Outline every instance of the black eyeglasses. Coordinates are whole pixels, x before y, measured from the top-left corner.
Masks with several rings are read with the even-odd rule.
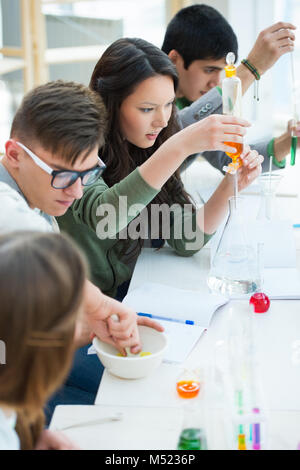
[[[52,176],[51,186],[56,189],[64,189],[71,186],[80,178],[83,186],[88,186],[93,184],[103,173],[106,167],[103,161],[98,157],[98,164],[93,168],[84,171],[62,170],[54,170],[44,162],[38,157],[22,143],[16,142],[34,161],[39,167]]]

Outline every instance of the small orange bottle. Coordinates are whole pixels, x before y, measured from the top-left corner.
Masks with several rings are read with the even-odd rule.
[[[179,377],[176,384],[176,389],[179,396],[184,399],[188,399],[195,398],[199,393],[201,384],[199,376],[197,375],[195,371],[191,371],[185,370]]]

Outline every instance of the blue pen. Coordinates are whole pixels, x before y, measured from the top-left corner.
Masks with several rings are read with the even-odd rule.
[[[300,224],[293,224],[293,228],[300,228]]]
[[[190,325],[194,325],[195,324],[194,321],[188,320],[179,319],[154,315],[146,313],[138,312],[138,315],[141,316],[148,317],[154,319],[168,321],[173,322],[182,323]]]

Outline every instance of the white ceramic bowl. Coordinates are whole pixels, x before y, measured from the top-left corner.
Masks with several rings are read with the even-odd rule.
[[[102,363],[110,373],[119,377],[127,379],[133,379],[145,377],[150,374],[153,370],[159,366],[162,361],[167,345],[167,337],[162,333],[157,331],[152,328],[144,326],[139,326],[139,332],[142,344],[142,351],[151,353],[150,355],[140,356],[139,354],[133,357],[126,357],[118,356],[118,351],[111,345],[104,342],[97,338],[93,338],[93,344],[99,358]]]

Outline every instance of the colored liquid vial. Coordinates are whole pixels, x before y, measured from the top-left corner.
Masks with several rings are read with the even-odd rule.
[[[199,394],[200,388],[200,382],[199,382],[195,380],[181,380],[177,382],[176,387],[178,394],[181,398],[187,399],[194,398]]]
[[[238,437],[238,450],[244,450],[248,449],[246,447],[246,441],[245,434],[239,434]]]
[[[236,152],[235,153],[225,152],[232,160],[232,161],[228,166],[228,172],[230,173],[234,172],[239,169],[242,165],[242,161],[240,157],[240,156],[243,151],[243,144],[234,142],[224,142],[225,144],[230,146],[236,148]]]
[[[295,165],[296,154],[297,148],[297,138],[296,136],[292,136],[291,139],[291,164],[292,166]]]
[[[196,370],[184,369],[179,376],[176,383],[176,389],[178,394],[180,398],[187,399],[191,399],[197,397],[199,393],[201,384],[200,375],[201,374],[200,370]]]
[[[252,425],[252,439],[253,443],[252,446],[253,450],[261,450],[261,442],[260,423],[257,422]],[[258,408],[254,408],[253,411],[253,413],[258,415],[260,411]]]
[[[179,440],[177,448],[179,450],[207,450],[207,443],[205,434],[202,429],[190,428],[182,430]]]
[[[237,162],[240,156],[243,151],[243,145],[242,143],[232,142],[223,142],[227,145],[236,149],[236,152],[234,153],[226,152],[226,153],[233,161],[233,163]]]

